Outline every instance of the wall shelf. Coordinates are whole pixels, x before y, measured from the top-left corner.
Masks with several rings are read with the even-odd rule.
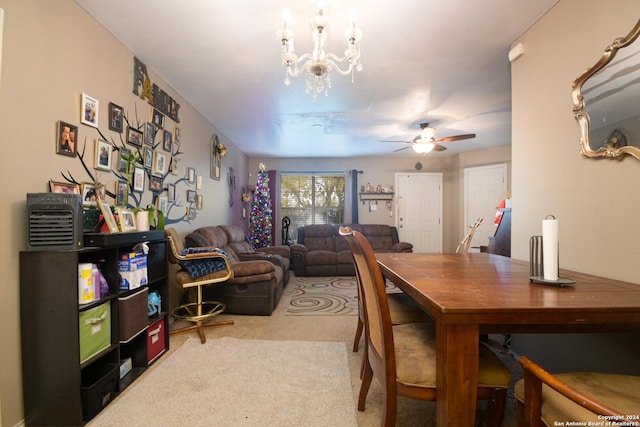
[[[363,204],[367,201],[392,201],[395,193],[389,192],[359,192],[360,200]]]

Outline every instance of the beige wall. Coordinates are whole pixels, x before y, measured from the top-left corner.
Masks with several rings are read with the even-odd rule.
[[[600,58],[605,48],[616,38],[627,34],[640,16],[640,3],[636,0],[562,0],[517,41],[524,44],[525,54],[512,65],[512,100],[513,216],[512,257],[527,260],[529,236],[541,233],[541,221],[546,214],[555,214],[560,222],[560,267],[633,282],[640,283],[639,240],[640,232],[636,224],[640,215],[640,199],[634,189],[640,175],[640,162],[632,157],[621,161],[587,159],[579,154],[579,127],[572,114],[571,90],[573,81]],[[640,348],[638,336],[608,335],[579,335],[517,336],[513,338],[514,349],[538,361],[551,371],[593,369],[618,372],[640,373],[637,358]]]
[[[132,72],[134,55],[71,0],[52,1],[44,0],[0,0],[0,8],[4,9],[4,37],[2,49],[2,79],[0,83],[0,138],[3,148],[0,171],[0,180],[3,184],[0,217],[3,237],[0,242],[0,264],[4,279],[0,283],[0,293],[3,303],[0,312],[0,361],[0,400],[3,409],[0,425],[14,426],[23,418],[20,349],[19,304],[19,250],[26,250],[26,193],[48,191],[48,180],[62,180],[61,171],[69,172],[79,181],[86,181],[88,177],[78,159],[55,154],[56,122],[61,119],[79,126],[80,146],[87,140],[87,153],[92,168],[94,139],[98,136],[96,130],[80,123],[79,114],[81,93],[86,92],[100,101],[99,126],[110,139],[119,135],[108,130],[107,121],[108,102],[113,102],[125,108],[132,117],[136,111],[140,122],[148,121],[150,106],[132,93],[133,83]],[[183,221],[173,225],[181,232],[206,224],[235,222],[239,216],[239,202],[230,210],[228,205],[227,168],[233,165],[239,177],[247,174],[247,160],[224,135],[220,135],[221,142],[229,146],[229,153],[222,161],[222,181],[209,179],[209,141],[216,129],[153,72],[153,64],[147,64],[152,80],[180,103],[183,154],[180,163],[180,175],[186,166],[194,167],[203,177],[204,208],[191,224]],[[183,183],[177,185],[177,193],[184,202],[187,186]],[[185,205],[170,212],[170,219],[180,216]],[[103,172],[100,178],[113,185],[114,178]],[[167,182],[176,182],[179,177],[169,175]],[[166,123],[173,129],[174,122],[166,118]],[[151,201],[148,191],[144,203]],[[235,193],[238,201],[239,186]]]

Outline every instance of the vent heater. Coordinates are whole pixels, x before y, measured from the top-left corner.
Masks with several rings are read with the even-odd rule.
[[[59,249],[76,249],[83,247],[83,214],[81,196],[74,194],[46,193],[27,193],[28,232],[28,250]]]

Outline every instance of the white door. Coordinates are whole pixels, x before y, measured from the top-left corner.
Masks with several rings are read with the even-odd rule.
[[[442,173],[397,173],[395,178],[397,203],[396,220],[400,240],[412,243],[414,252],[424,253],[431,252],[442,252]]]
[[[505,196],[507,189],[507,164],[497,164],[488,166],[468,168],[464,169],[464,228],[462,236],[466,235],[469,231],[469,225],[473,224],[480,216],[484,217],[483,223],[476,229],[471,245],[473,247],[486,246],[489,242],[489,236],[493,236],[495,232],[494,219],[498,205]]]

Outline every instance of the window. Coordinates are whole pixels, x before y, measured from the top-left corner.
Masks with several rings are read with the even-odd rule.
[[[297,227],[312,224],[339,224],[344,222],[345,192],[345,175],[340,173],[322,174],[305,174],[281,173],[280,205],[282,217],[287,216],[291,221],[289,228],[289,239],[297,240]]]

